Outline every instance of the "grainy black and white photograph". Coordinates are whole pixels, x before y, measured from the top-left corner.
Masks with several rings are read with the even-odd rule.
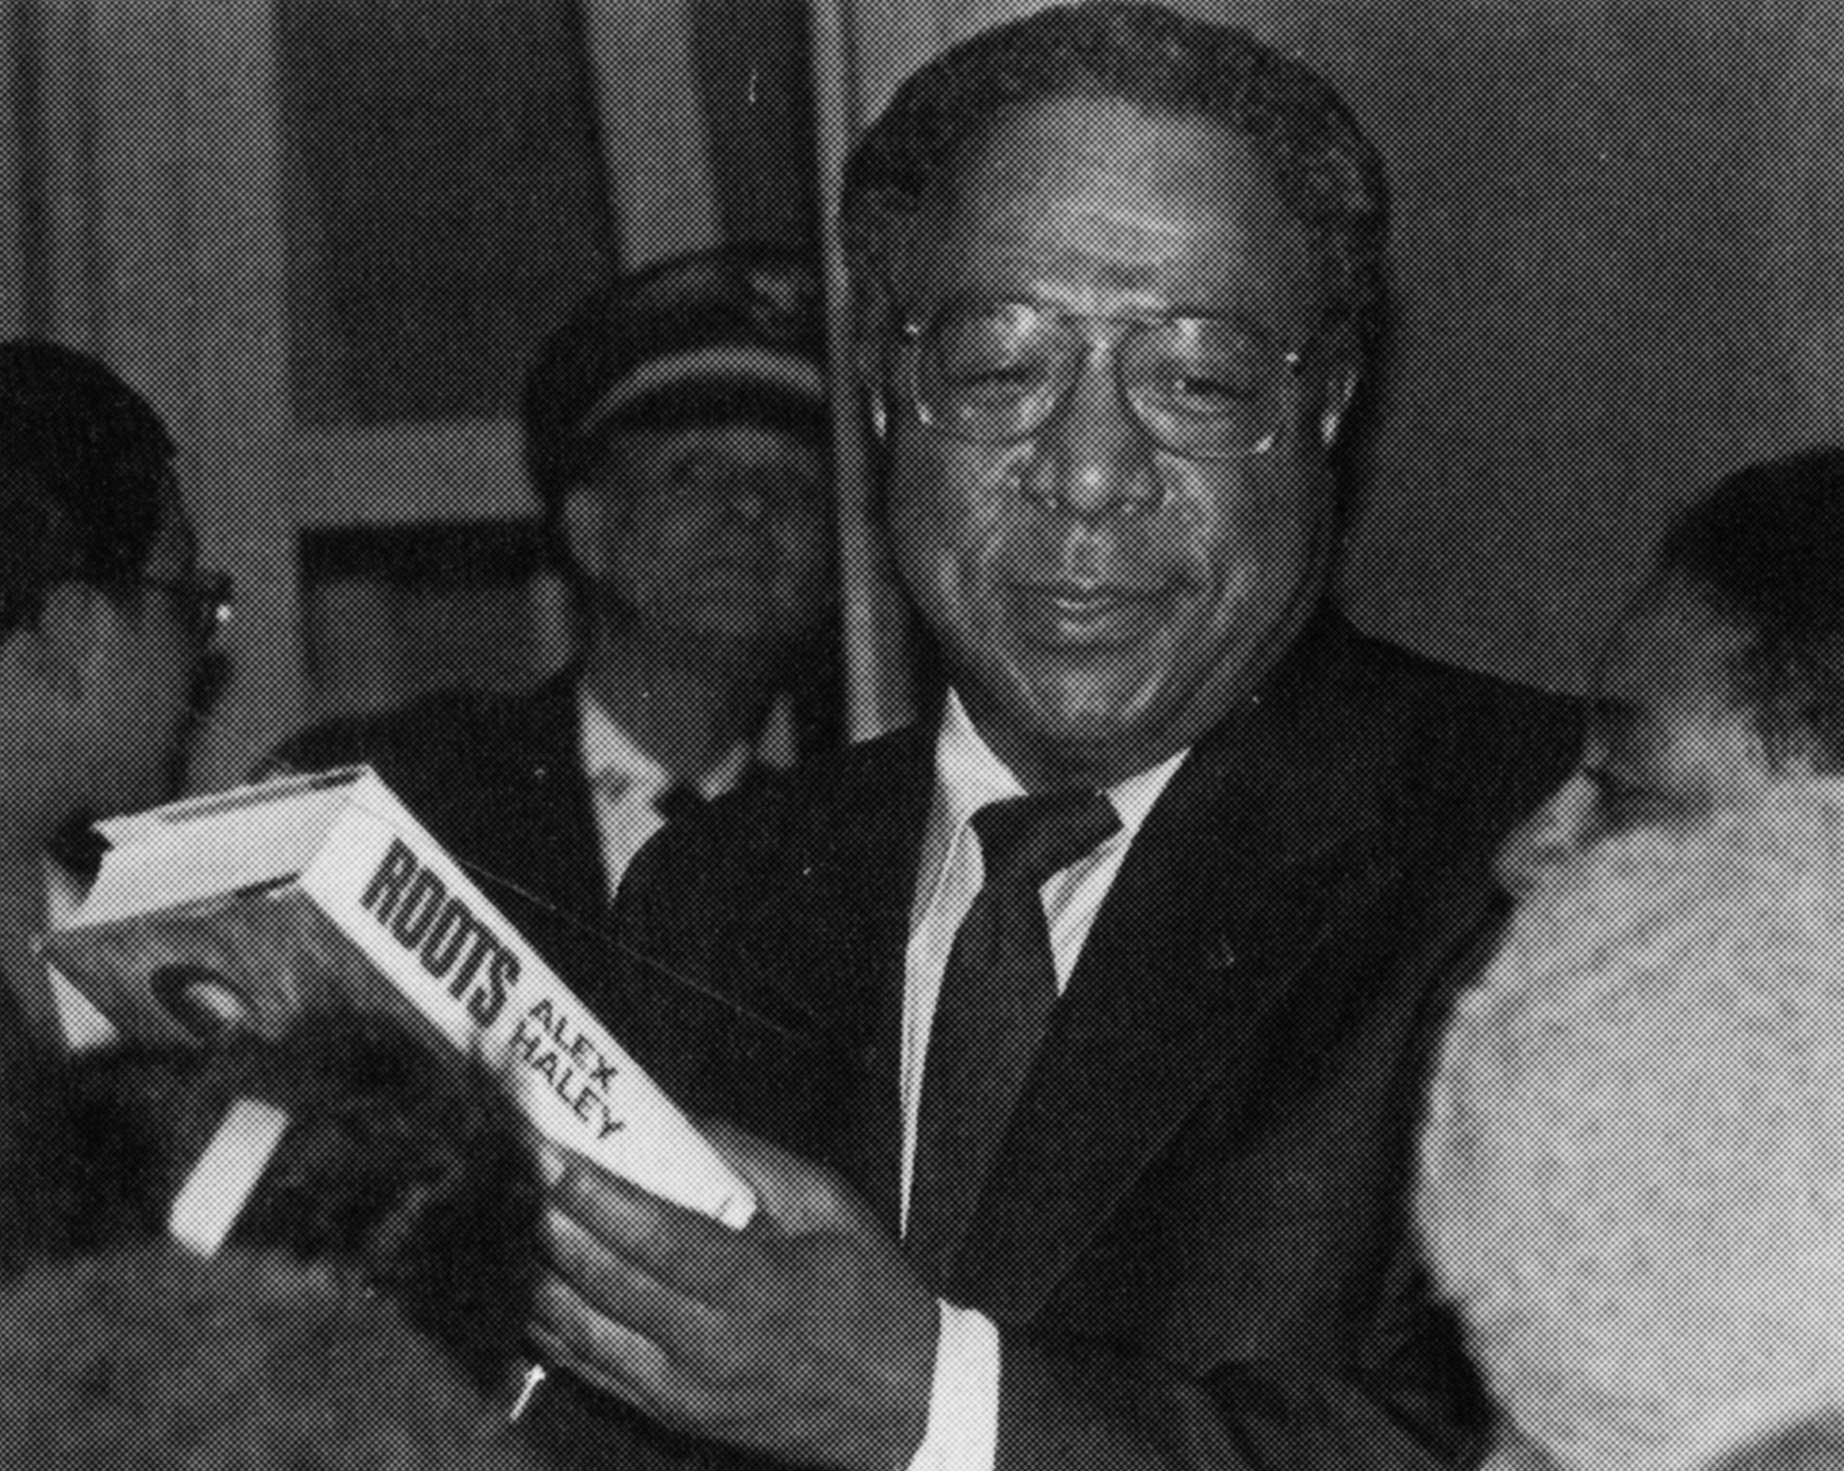
[[[128,1471],[1844,1471],[1844,8],[1790,0],[0,0],[0,1469]]]

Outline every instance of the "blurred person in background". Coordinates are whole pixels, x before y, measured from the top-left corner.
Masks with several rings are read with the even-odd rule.
[[[1734,1447],[1726,1447],[1704,1460],[1696,1471],[1844,1471],[1844,1408],[1829,1406],[1812,1414],[1795,1417],[1768,1430],[1746,1433]]]
[[[1431,1092],[1422,1150],[1419,1226],[1438,1285],[1456,1307],[1503,1417],[1491,1467],[1548,1471],[1768,1471],[1781,1451],[1800,1467],[1836,1466],[1844,1388],[1844,804],[1844,780],[1804,771],[1675,818],[1605,836],[1544,872],[1523,898],[1501,951],[1457,1008]]]
[[[1746,466],[1726,477],[1680,515],[1664,536],[1652,570],[1617,624],[1596,668],[1587,737],[1577,770],[1506,840],[1497,863],[1502,884],[1514,894],[1527,891],[1550,869],[1607,836],[1638,828],[1677,825],[1751,798],[1782,779],[1844,771],[1844,447],[1821,446]]]
[[[279,762],[302,769],[369,760],[552,964],[575,986],[591,988],[610,963],[596,933],[629,860],[669,817],[793,763],[802,748],[829,740],[833,534],[821,301],[811,265],[782,250],[735,246],[679,258],[623,278],[589,298],[541,345],[522,396],[526,460],[556,555],[574,593],[582,648],[571,668],[528,693],[445,692],[383,715],[340,719],[301,734],[278,752]]]
[[[195,537],[174,476],[175,443],[153,407],[101,362],[42,340],[0,342],[0,1070],[8,1048],[53,1048],[95,1040],[107,1028],[75,993],[47,973],[31,942],[92,877],[97,848],[88,826],[95,819],[155,804],[177,793],[190,738],[212,702],[224,664],[216,644],[230,609],[229,579],[199,570]]]

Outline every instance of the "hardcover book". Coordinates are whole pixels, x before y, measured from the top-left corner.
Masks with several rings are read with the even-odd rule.
[[[44,937],[45,954],[128,1038],[203,1043],[238,1027],[278,1037],[307,1009],[354,1008],[388,1014],[438,1047],[481,1059],[541,1134],[663,1198],[741,1228],[755,1211],[753,1193],[369,767],[291,776],[104,822],[110,847],[95,885],[74,914]]]

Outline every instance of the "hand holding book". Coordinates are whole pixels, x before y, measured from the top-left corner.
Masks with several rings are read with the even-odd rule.
[[[221,1027],[243,1027],[277,1037],[305,1011],[355,1009],[387,1013],[458,1059],[475,1056],[504,1084],[536,1131],[670,1202],[740,1229],[755,1211],[754,1194],[369,768],[283,778],[105,823],[111,846],[96,884],[76,914],[45,937],[46,955],[128,1036],[161,1041],[207,1041]]]

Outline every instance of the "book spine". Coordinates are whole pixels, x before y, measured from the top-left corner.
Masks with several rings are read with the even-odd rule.
[[[382,788],[366,784],[332,827],[327,842],[302,877],[303,890],[371,961],[377,979],[410,1003],[454,1048],[476,1056],[502,1080],[531,1123],[546,1137],[667,1200],[740,1228],[755,1212],[754,1195],[664,1093],[435,842]]]

